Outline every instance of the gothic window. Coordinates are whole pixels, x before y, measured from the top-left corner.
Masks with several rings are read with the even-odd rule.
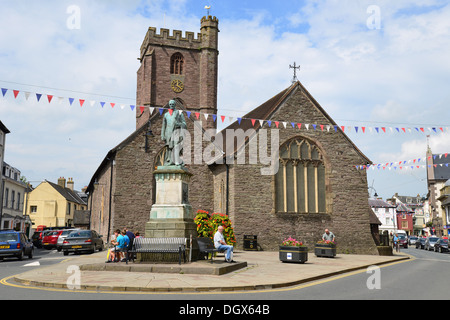
[[[174,54],[173,54],[171,58],[171,74],[181,75],[183,74],[184,58],[182,54],[178,52]]]
[[[316,145],[305,139],[298,137],[288,141],[281,146],[279,154],[279,169],[275,177],[275,189],[276,195],[275,200],[277,212],[320,213],[326,213],[325,180],[325,168],[322,155]]]

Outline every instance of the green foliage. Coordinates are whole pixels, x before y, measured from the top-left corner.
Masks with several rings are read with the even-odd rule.
[[[214,236],[214,229],[212,225],[211,218],[209,212],[202,210],[198,210],[196,216],[194,220],[197,226],[197,232],[199,237],[206,237],[213,238]]]
[[[224,214],[218,213],[214,213],[211,215],[206,211],[202,210],[198,210],[196,216],[194,220],[197,226],[197,232],[199,237],[208,237],[212,239],[214,238],[214,234],[216,233],[219,226],[221,225],[225,228],[223,234],[226,244],[235,246],[236,240],[233,228],[232,223],[228,216]]]
[[[224,226],[224,230],[223,235],[226,243],[233,246],[236,244],[236,240],[233,228],[232,223],[228,216],[224,214],[218,213],[213,213],[212,218],[211,216],[212,223],[214,230],[215,233],[220,225]]]

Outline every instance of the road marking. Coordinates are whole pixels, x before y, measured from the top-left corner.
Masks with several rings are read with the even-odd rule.
[[[23,267],[24,267],[39,266],[40,266],[40,265],[39,261],[35,261],[37,262],[34,262],[23,265]]]

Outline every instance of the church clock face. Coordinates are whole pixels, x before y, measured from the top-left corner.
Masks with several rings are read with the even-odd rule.
[[[177,93],[179,93],[183,91],[184,89],[184,85],[182,81],[177,79],[173,80],[172,79],[171,86],[172,90]]]

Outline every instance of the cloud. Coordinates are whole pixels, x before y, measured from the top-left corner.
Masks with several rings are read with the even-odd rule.
[[[444,124],[450,116],[450,95],[444,84],[449,83],[450,65],[447,58],[450,53],[450,6],[446,1],[428,0],[418,5],[412,1],[319,1],[298,1],[286,7],[283,2],[262,3],[258,6],[233,1],[215,4],[211,12],[219,17],[219,113],[232,116],[242,116],[290,85],[292,71],[289,67],[294,61],[301,66],[298,77],[314,97],[339,124],[375,126],[381,123]],[[107,152],[130,134],[135,128],[134,112],[120,109],[119,103],[133,104],[135,98],[139,48],[149,26],[199,32],[201,14],[205,14],[203,7],[191,1],[68,1],[24,2],[8,0],[2,8],[0,24],[0,66],[2,73],[0,86],[77,99],[71,107],[67,101],[38,102],[32,95],[27,102],[21,93],[16,101],[9,91],[6,99],[0,98],[0,118],[11,131],[7,138],[6,160],[31,180],[55,180],[60,176],[73,176],[79,189],[87,183]],[[348,135],[373,162],[392,159],[416,157],[426,152],[426,135]],[[434,152],[447,152],[450,147],[449,134],[431,134],[430,143]],[[69,29],[67,7],[74,4],[80,7],[80,29]],[[380,9],[380,29],[369,29],[366,21],[373,15],[366,9],[375,3]],[[99,106],[99,101],[118,102],[115,108]],[[76,104],[78,98],[86,98],[83,108]],[[97,101],[93,107],[89,105],[90,100]]]

